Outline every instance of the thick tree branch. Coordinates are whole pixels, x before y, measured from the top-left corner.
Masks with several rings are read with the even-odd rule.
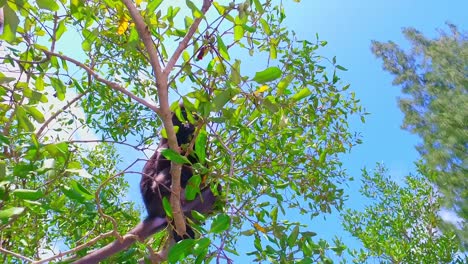
[[[46,50],[41,50],[48,56],[54,56],[63,59],[72,63],[86,71],[86,72],[92,76],[98,81],[105,84],[114,90],[122,93],[128,96],[132,99],[145,106],[155,112],[160,114],[161,110],[156,106],[141,98],[140,98],[128,90],[123,87],[119,84],[105,79],[99,75],[92,69],[86,65],[76,60],[65,55],[53,52]]]
[[[161,75],[162,71],[157,52],[153,42],[152,37],[145,22],[143,18],[140,14],[136,7],[131,0],[121,0],[126,6],[129,11],[130,15],[135,23],[136,28],[149,56],[150,62],[157,79]]]
[[[160,112],[157,112],[161,118],[167,133],[169,148],[179,152],[179,148],[177,141],[172,121],[172,114],[169,107],[168,84],[168,72],[163,72],[158,58],[156,49],[153,42],[151,34],[143,18],[131,0],[122,0],[126,6],[135,24],[138,33],[148,53],[151,65],[155,75],[160,107]],[[183,230],[179,232],[185,233],[185,220],[181,211],[180,199],[176,201],[175,198],[179,197],[181,192],[180,181],[181,167],[174,163],[171,164],[172,188],[171,203],[176,230]]]
[[[131,245],[137,241],[143,241],[150,236],[164,228],[167,224],[167,220],[164,218],[156,218],[151,221],[143,221],[121,238],[123,240],[117,240],[106,246],[90,253],[86,256],[73,263],[75,264],[95,264],[123,250],[127,249]],[[207,214],[211,213],[216,201],[216,197],[211,190],[210,187],[206,187],[196,199],[184,205],[183,212],[186,216],[190,216],[193,209],[203,214]],[[85,245],[89,246],[91,241],[85,244]],[[93,239],[92,244],[96,243],[95,239]]]

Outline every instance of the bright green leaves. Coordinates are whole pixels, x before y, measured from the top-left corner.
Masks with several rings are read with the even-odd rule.
[[[293,75],[289,75],[285,77],[278,83],[277,89],[278,87],[277,94],[278,96],[283,95],[291,82],[294,78],[294,76]]]
[[[34,118],[37,122],[42,123],[45,121],[44,115],[35,107],[34,106],[24,105],[25,110]]]
[[[149,14],[153,14],[158,7],[159,7],[162,2],[162,0],[151,0],[153,1],[148,1],[148,4],[146,8],[146,13]]]
[[[20,199],[27,200],[32,200],[34,201],[44,197],[44,193],[42,191],[38,190],[19,189],[17,189],[12,192],[12,193],[14,196]]]
[[[189,255],[193,255],[197,257],[194,263],[198,264],[203,262],[205,258],[208,251],[209,246],[211,242],[209,238],[201,238],[196,240],[192,239],[185,239],[180,241],[171,248],[168,255],[168,263],[176,263],[183,260]]]
[[[235,61],[231,68],[231,73],[230,78],[231,82],[237,85],[238,85],[241,83],[242,77],[241,79],[240,67],[241,61],[239,60],[235,60]]]
[[[224,214],[217,214],[213,219],[213,221],[211,227],[210,232],[216,233],[220,233],[225,231],[229,228],[230,224],[230,218],[228,215]]]
[[[39,8],[44,9],[51,11],[57,11],[59,10],[59,6],[55,0],[36,0],[36,2]]]
[[[203,14],[193,2],[189,0],[186,0],[186,4],[192,11],[192,13],[195,18],[199,18],[203,17]]]
[[[59,78],[49,77],[49,79],[51,83],[51,85],[54,89],[56,93],[57,98],[62,101],[65,99],[66,87],[63,83]]]
[[[244,34],[244,29],[243,25],[245,24],[245,19],[241,19],[238,15],[235,19],[234,32],[234,40],[237,41],[241,40],[243,38]]]
[[[306,87],[302,89],[290,98],[294,101],[299,101],[311,95],[312,93],[309,88]]]
[[[222,39],[222,37],[218,35],[217,38],[218,50],[221,56],[224,59],[228,61],[230,60],[230,56],[229,55],[228,50]]]
[[[216,95],[213,100],[213,109],[214,111],[218,111],[222,109],[231,99],[239,93],[239,90],[237,89],[228,87],[228,88],[225,89],[221,91],[217,94]]]
[[[61,191],[70,199],[75,201],[79,203],[85,203],[90,201],[94,199],[94,195],[85,187],[80,183],[78,181],[72,180],[69,184],[65,186],[65,185],[61,187]]]
[[[4,221],[14,216],[20,215],[25,209],[26,208],[18,207],[12,207],[7,209],[1,210],[0,211],[0,220],[3,221]]]
[[[200,193],[200,185],[202,181],[201,176],[199,175],[195,175],[191,177],[187,183],[187,186],[185,190],[185,198],[190,201],[195,199],[196,195]]]
[[[11,43],[15,40],[16,36],[17,27],[19,23],[19,19],[14,10],[10,8],[8,4],[7,4],[3,6],[4,18],[4,24],[3,33],[1,37],[3,39],[9,43]]]
[[[262,5],[259,0],[253,0],[256,10],[261,14],[264,13],[265,10],[264,9]]]
[[[190,253],[194,246],[195,242],[193,239],[186,239],[179,242],[171,248],[168,255],[168,259],[169,263],[175,263],[182,260],[187,256],[191,254]]]
[[[196,139],[195,146],[195,152],[197,156],[199,161],[203,164],[206,158],[206,147],[208,138],[207,133],[205,129],[201,129],[203,130],[200,130],[198,135]]]
[[[94,42],[97,40],[98,36],[95,30],[91,31],[87,29],[83,29],[82,33],[84,38],[84,39],[82,43],[82,47],[84,51],[91,51],[91,48]]]
[[[27,114],[27,110],[23,107],[21,107],[21,106],[17,108],[16,114],[16,118],[18,122],[19,127],[20,127],[26,131],[31,132],[33,132],[35,128],[33,124],[30,120]]]
[[[169,160],[178,164],[191,164],[191,162],[186,158],[188,157],[183,156],[179,153],[171,149],[168,148],[161,150],[162,155]]]
[[[277,67],[271,67],[264,70],[265,71],[258,72],[256,73],[254,79],[253,77],[253,81],[257,82],[257,83],[261,84],[272,81],[277,79],[282,76],[282,71]]]
[[[162,202],[163,206],[165,212],[168,217],[172,218],[173,216],[172,208],[169,200],[168,197],[163,197],[163,198]]]

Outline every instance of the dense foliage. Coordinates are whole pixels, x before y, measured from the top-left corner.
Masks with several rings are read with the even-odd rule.
[[[396,76],[392,84],[402,86],[402,91],[405,96],[399,99],[399,105],[405,116],[403,128],[420,136],[422,142],[417,148],[421,155],[425,164],[431,169],[437,171],[432,178],[427,178],[437,185],[438,190],[444,194],[444,206],[458,214],[463,220],[451,227],[457,234],[461,243],[468,247],[468,170],[468,134],[467,130],[468,114],[468,36],[465,32],[461,32],[453,25],[449,25],[450,29],[449,33],[441,31],[440,37],[436,39],[429,39],[417,30],[410,28],[406,29],[402,32],[411,43],[413,49],[409,52],[405,52],[394,42],[383,43],[379,42],[373,42],[372,50],[375,55],[383,60],[385,70]]]
[[[328,242],[314,237],[321,230],[310,230],[296,219],[298,214],[313,218],[342,208],[344,198],[340,183],[347,181],[338,156],[349,151],[358,140],[348,128],[347,119],[352,115],[361,115],[360,106],[348,86],[341,83],[337,73],[345,68],[321,56],[316,52],[327,43],[320,40],[299,40],[281,24],[286,17],[280,1],[261,0],[233,1],[229,3],[203,1],[203,5],[187,0],[184,6],[177,6],[171,1],[156,0],[118,1],[43,0],[31,1],[2,1],[5,16],[3,64],[0,82],[1,157],[0,182],[1,259],[5,263],[67,261],[118,238],[138,222],[137,212],[126,201],[124,174],[138,176],[144,155],[141,151],[132,158],[135,162],[126,167],[120,164],[114,145],[132,146],[139,151],[151,148],[163,122],[170,142],[175,130],[167,120],[169,101],[183,101],[187,110],[198,115],[200,140],[208,142],[206,162],[211,181],[215,179],[223,185],[225,205],[205,226],[198,226],[202,237],[180,242],[169,252],[168,260],[172,262],[184,259],[190,262],[214,259],[229,261],[233,256],[247,252],[236,252],[236,243],[241,239],[252,244],[251,260],[290,263],[330,262],[330,252],[341,254],[345,247],[338,241]],[[113,257],[110,263],[133,262],[158,250],[167,238],[162,231],[151,239]],[[90,138],[79,131],[97,132],[97,138]],[[257,63],[247,65],[250,59]]]

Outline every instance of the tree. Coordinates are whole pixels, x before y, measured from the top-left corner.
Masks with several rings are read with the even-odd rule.
[[[439,39],[429,39],[417,30],[410,28],[404,30],[405,37],[412,43],[412,52],[406,52],[393,42],[384,43],[373,41],[372,50],[375,55],[384,61],[384,69],[396,76],[392,84],[401,86],[405,97],[399,99],[399,106],[405,115],[403,128],[420,136],[423,141],[417,148],[427,166],[431,169],[437,171],[434,178],[429,178],[444,195],[444,205],[455,212],[465,220],[460,224],[462,228],[454,227],[461,242],[467,247],[468,235],[468,155],[466,150],[468,146],[468,134],[466,130],[468,117],[468,34],[459,31],[454,25],[449,25],[451,33],[441,32]]]
[[[207,144],[207,154],[201,169],[209,171],[207,180],[223,184],[224,207],[210,219],[202,215],[193,216],[207,224],[193,226],[202,235],[198,238],[184,240],[172,246],[164,231],[112,257],[112,263],[149,257],[153,262],[161,248],[171,247],[168,256],[160,255],[159,260],[198,262],[214,259],[229,261],[236,254],[237,239],[246,239],[252,243],[252,260],[259,261],[310,263],[316,261],[329,262],[330,251],[340,254],[345,248],[338,240],[334,246],[326,241],[314,238],[315,234],[294,218],[300,213],[311,218],[342,208],[343,192],[339,184],[347,180],[338,157],[356,144],[358,138],[348,130],[347,119],[350,115],[362,115],[360,107],[349,87],[341,83],[337,73],[345,68],[317,54],[317,50],[327,43],[318,39],[314,42],[298,39],[281,24],[286,16],[280,1],[260,0],[234,1],[226,5],[221,2],[206,0],[201,4],[187,0],[185,8],[177,6],[171,1],[154,0],[92,1],[2,1],[5,18],[3,39],[9,44],[2,58],[6,66],[0,78],[2,133],[2,154],[0,220],[2,221],[0,251],[6,263],[23,261],[41,263],[53,260],[74,260],[116,239],[121,242],[129,236],[122,236],[135,225],[135,213],[130,205],[122,204],[124,182],[121,176],[141,173],[137,166],[146,160],[140,151],[128,167],[121,168],[110,145],[130,146],[138,151],[150,149],[162,129],[167,136],[170,148],[177,152],[178,148],[171,118],[170,101],[182,101],[188,111],[198,116],[197,141]],[[173,162],[171,207],[176,230],[186,227],[180,203],[180,164]],[[98,134],[97,139],[74,138],[75,128],[90,129]],[[101,159],[91,160],[84,145],[99,142]],[[50,100],[55,97],[66,104],[50,111]],[[251,55],[257,63],[240,67]],[[57,243],[63,253],[54,253],[52,243]],[[53,168],[43,167],[47,160],[53,160]],[[200,192],[199,184],[193,184],[191,192]],[[14,236],[21,228],[25,236],[20,238]],[[59,130],[60,135],[50,136],[52,130]],[[84,116],[76,115],[82,109]],[[47,250],[47,258],[41,252]]]
[[[441,220],[438,214],[441,208],[440,202],[441,198],[433,186],[427,179],[433,173],[424,164],[418,164],[418,175],[405,176],[403,185],[392,179],[383,165],[379,164],[372,174],[364,168],[363,175],[361,193],[373,203],[366,206],[364,211],[348,210],[343,216],[344,228],[363,243],[363,249],[350,251],[358,263],[366,263],[372,260],[377,260],[381,263],[466,263],[467,257],[464,262],[461,256],[457,256],[458,248],[458,242],[452,232],[441,232],[438,228]]]

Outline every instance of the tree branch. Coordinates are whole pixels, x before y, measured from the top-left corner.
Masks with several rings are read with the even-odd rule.
[[[86,90],[84,93],[80,94],[69,102],[64,106],[60,109],[58,110],[48,118],[36,133],[36,137],[39,139],[43,131],[57,116],[63,112],[73,104],[83,97],[83,96],[89,92],[89,90]]]
[[[65,55],[53,52],[46,50],[41,50],[48,56],[54,56],[63,59],[72,63],[86,71],[86,72],[92,76],[98,81],[105,84],[114,90],[122,93],[128,96],[132,99],[145,106],[155,112],[160,114],[161,110],[156,106],[137,96],[123,87],[119,84],[105,79],[99,75],[93,70],[89,67],[82,63],[76,60]]]
[[[193,23],[190,27],[187,33],[173,54],[165,68],[163,72],[168,76],[169,74],[172,70],[175,64],[184,50],[188,47],[188,44],[190,40],[191,39],[198,28],[201,21],[204,17],[203,15],[202,17],[198,18],[195,19]],[[212,0],[203,0],[203,5],[201,11],[204,16],[210,7],[212,2]]]
[[[155,218],[151,221],[144,221],[140,223],[127,234],[122,237],[122,240],[117,240],[106,246],[90,253],[86,256],[74,262],[74,264],[95,264],[129,247],[138,240],[139,241],[143,241],[150,236],[166,227],[167,221],[165,218]],[[203,214],[208,214],[212,212],[212,209],[216,201],[216,198],[209,186],[201,191],[201,195],[197,196],[195,200],[191,201],[183,206],[183,211],[186,216],[190,216],[192,209]],[[84,245],[87,245],[84,247],[80,246],[80,249],[84,248],[97,242],[98,240],[94,239]]]

